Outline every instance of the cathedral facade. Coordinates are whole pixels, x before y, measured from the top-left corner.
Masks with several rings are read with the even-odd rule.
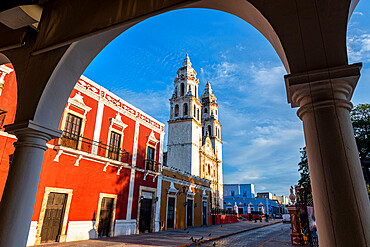
[[[217,100],[216,96],[213,93],[209,82],[207,82],[204,92],[200,97],[198,93],[199,81],[196,77],[197,73],[192,67],[188,54],[187,54],[182,67],[178,69],[176,77],[174,81],[174,92],[170,101],[170,118],[168,122],[167,165],[178,169],[188,173],[211,181],[211,200],[212,208],[222,208],[223,202],[223,191],[222,186],[223,182],[222,163],[222,154],[221,125],[218,119],[219,114]]]

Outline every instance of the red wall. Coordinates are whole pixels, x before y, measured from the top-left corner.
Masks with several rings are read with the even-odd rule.
[[[110,166],[108,166],[106,172],[103,171],[104,165],[99,163],[83,159],[79,162],[79,166],[73,166],[77,158],[69,155],[61,155],[58,162],[54,162],[56,151],[49,149],[45,154],[38,190],[33,217],[33,220],[38,220],[44,194],[45,187],[53,187],[69,189],[73,189],[73,193],[69,217],[68,219],[74,221],[93,220],[94,216],[96,217],[96,211],[98,207],[99,193],[117,194],[117,206],[116,219],[126,219],[127,201],[130,173],[130,169],[122,169],[119,176],[117,174],[118,168]]]
[[[132,119],[122,114],[121,113],[121,118],[124,123],[129,126],[124,129],[123,133],[124,135],[122,149],[127,150],[125,151],[129,152],[129,157],[128,162],[131,166],[132,159],[133,145],[134,141],[135,127],[135,121]],[[100,141],[103,143],[107,143],[108,139],[109,131],[110,121],[103,121],[102,124],[100,136]],[[107,119],[114,118],[116,117],[117,111],[108,106],[104,107],[103,115],[103,119]]]
[[[9,113],[7,113],[5,118],[4,125],[12,124],[14,121],[16,111],[17,91],[16,75],[14,71],[5,76],[5,82],[0,99],[0,108],[1,110],[5,110]],[[13,67],[11,64],[7,64],[6,66],[13,69]]]
[[[68,219],[70,221],[90,221],[96,219],[99,196],[100,193],[117,194],[117,204],[116,219],[126,219],[126,215],[130,180],[131,169],[122,168],[119,175],[117,175],[118,167],[108,166],[105,172],[103,170],[105,164],[96,161],[88,160],[84,158],[80,160],[78,167],[74,165],[78,157],[63,153],[59,158],[59,162],[54,161],[57,151],[50,148],[45,152],[32,220],[38,221],[44,195],[45,187],[53,187],[73,190],[73,194]],[[5,124],[13,124],[16,108],[16,82],[15,73],[13,72],[5,77],[5,85],[0,100],[0,109],[9,111],[5,120]],[[4,132],[0,137],[0,194],[3,191],[8,171],[11,156],[14,151],[13,143],[16,139],[6,137]],[[95,125],[97,113],[98,101],[94,98],[80,92],[83,96],[84,103],[88,106],[92,108],[86,115],[86,125],[83,133],[85,138],[93,139]],[[124,123],[129,125],[125,128],[122,148],[129,152],[129,165],[131,165],[135,130],[135,120],[124,115],[120,114]],[[143,178],[144,173],[137,171],[135,177],[134,196],[133,201],[132,218],[136,218],[137,212],[139,188],[141,186],[156,188],[157,184],[157,179],[153,180],[153,176],[148,175],[145,181]],[[143,168],[146,151],[146,146],[148,138],[152,130],[144,125],[140,125],[138,143],[137,166]],[[100,136],[100,142],[107,144],[110,123],[109,119],[116,117],[117,111],[105,104],[104,106],[103,117]],[[158,142],[156,158],[158,162],[160,145]],[[74,97],[78,90],[74,89],[71,94],[70,98]],[[48,142],[54,145],[58,144],[58,139]],[[159,140],[160,136],[159,132],[155,132],[155,137]],[[72,105],[70,109],[75,109]]]
[[[211,224],[214,225],[225,224],[239,222],[239,221],[236,215],[211,215]]]
[[[4,126],[10,124],[14,122],[16,110],[17,92],[16,75],[14,71],[9,74],[5,76],[5,82],[0,99],[0,109],[7,111],[4,123]],[[13,147],[14,139],[12,138],[6,137],[0,135],[0,190],[1,196],[5,185],[6,179],[8,173],[9,165],[11,161],[11,157],[14,151],[14,145]],[[7,64],[6,66],[13,69],[13,67],[11,64]],[[2,128],[0,131],[4,129]]]
[[[131,219],[137,219],[138,199],[140,190],[140,186],[144,186],[152,188],[157,188],[157,178],[153,181],[153,175],[148,175],[144,181],[144,172],[137,171],[135,174],[135,182],[133,198],[132,212]],[[144,169],[145,163],[146,147],[149,135],[151,134],[152,130],[145,126],[140,124],[139,129],[138,145],[137,156],[136,166],[139,168]],[[156,161],[160,160],[159,159],[159,154],[158,156],[160,142],[159,144],[158,142],[156,151],[157,151],[156,157]],[[154,131],[156,139],[160,140],[160,135]]]

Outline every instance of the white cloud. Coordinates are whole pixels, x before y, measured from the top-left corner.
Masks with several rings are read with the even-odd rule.
[[[279,86],[284,85],[283,82],[283,75],[286,73],[284,68],[283,65],[277,66],[267,67],[262,64],[257,65],[253,64],[250,67],[249,72],[250,72],[253,79],[253,82],[258,86]]]
[[[356,62],[370,62],[370,34],[368,33],[364,33],[362,34],[352,35],[347,38],[347,48],[349,59],[351,63]]]
[[[242,99],[244,103],[250,106],[256,106],[257,101],[266,105],[270,103],[282,103],[286,104],[285,86],[283,77],[286,72],[283,66],[279,64],[277,65],[273,65],[260,63],[256,64],[255,63],[235,62],[221,61],[221,62],[204,67],[200,69],[199,78],[205,81],[210,81],[218,95],[223,94],[230,99],[230,94],[226,93],[230,90],[245,96]],[[236,96],[232,94],[233,98]]]
[[[246,47],[241,44],[237,44],[239,45],[236,45],[236,49],[240,51],[242,51],[246,49]]]
[[[283,193],[288,194],[290,185],[295,184],[298,179],[297,164],[299,160],[299,148],[304,146],[301,122],[287,103],[283,76],[286,72],[282,65],[255,63],[248,64],[240,62],[240,63],[221,62],[204,69],[200,72],[212,78],[214,92],[219,99],[220,113],[220,120],[222,125],[222,134],[224,142],[224,183],[255,183],[257,191],[267,190],[279,194]],[[234,92],[231,96],[229,91]]]
[[[353,15],[359,15],[363,16],[364,14],[361,12],[353,12]]]
[[[122,88],[120,89],[113,89],[112,91],[120,97],[129,103],[142,110],[146,113],[152,116],[157,116],[158,118],[169,117],[169,109],[170,104],[168,99],[170,98],[172,90],[169,89],[162,91],[145,90],[140,92],[136,92]],[[163,120],[157,119],[159,120],[163,122]]]

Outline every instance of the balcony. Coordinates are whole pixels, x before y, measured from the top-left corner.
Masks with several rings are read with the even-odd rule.
[[[58,145],[91,154],[117,161],[125,163],[128,163],[129,156],[129,152],[116,147],[110,146],[101,142],[97,142],[92,140],[69,132],[64,131],[60,139],[60,143],[57,138],[55,145]]]
[[[160,163],[155,161],[156,160],[146,159],[145,160],[145,170],[155,172],[159,172],[159,167]]]

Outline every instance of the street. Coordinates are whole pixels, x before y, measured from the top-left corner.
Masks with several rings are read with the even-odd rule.
[[[238,246],[258,247],[262,246],[267,247],[272,246],[276,247],[285,246],[291,246],[290,241],[290,224],[279,223],[279,224],[272,225],[238,234],[223,238],[218,240],[207,242],[201,245],[206,246]]]
[[[43,247],[83,247],[128,246],[132,247],[141,246],[180,246],[199,245],[199,241],[210,239],[210,241],[200,243],[203,246],[279,246],[290,246],[290,224],[285,224],[278,222],[267,223],[265,222],[259,222],[241,221],[243,222],[221,225],[216,225],[204,227],[199,227],[184,229],[179,229],[152,233],[128,235],[109,238],[104,238],[80,241],[61,243],[54,243],[42,244]],[[211,239],[235,233],[241,231],[246,231],[217,240],[211,240]]]

